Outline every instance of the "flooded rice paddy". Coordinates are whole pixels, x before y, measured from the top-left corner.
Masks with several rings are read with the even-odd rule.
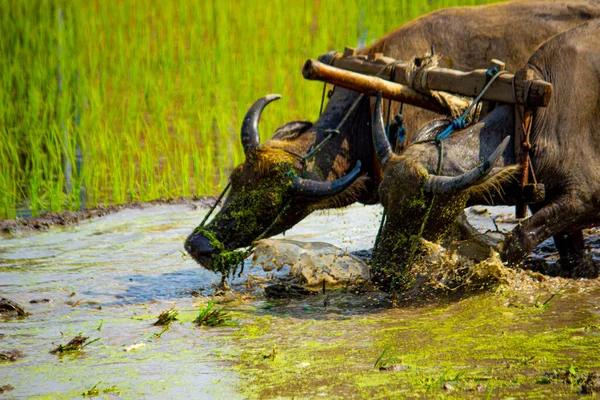
[[[237,324],[225,327],[197,327],[193,321],[210,300],[221,277],[200,267],[182,252],[185,238],[207,212],[186,205],[160,205],[137,209],[128,209],[75,226],[0,238],[0,295],[25,307],[26,317],[4,312],[0,321],[0,355],[19,350],[23,356],[0,361],[0,398],[102,397],[107,398],[578,398],[593,397],[594,375],[589,373],[600,371],[600,280],[570,280],[517,270],[512,281],[463,295],[418,298],[398,303],[381,293],[350,287],[295,299],[267,300],[262,287],[272,277],[246,261],[245,274],[229,283],[235,291],[215,298]],[[286,239],[328,242],[349,251],[371,249],[379,223],[381,208],[354,206],[345,210],[312,215],[285,235]],[[511,208],[477,208],[468,214],[473,223],[484,230],[493,227],[491,216],[507,214],[499,229],[511,229]],[[50,354],[59,345],[64,345],[80,333],[91,343],[79,351]],[[169,329],[154,325],[160,312],[173,308],[180,313]],[[551,242],[546,242],[532,258],[540,261],[557,259]],[[595,230],[587,238],[593,253],[600,250]]]

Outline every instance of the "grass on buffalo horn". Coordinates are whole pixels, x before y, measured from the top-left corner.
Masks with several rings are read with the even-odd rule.
[[[209,326],[213,327],[220,326],[232,326],[237,324],[227,312],[225,312],[223,308],[219,309],[214,309],[215,303],[212,299],[208,304],[200,309],[199,314],[194,322],[199,326]]]

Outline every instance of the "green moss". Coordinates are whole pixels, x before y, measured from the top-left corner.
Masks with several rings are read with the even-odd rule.
[[[259,177],[240,179],[241,184],[233,184],[231,192],[225,206],[208,225],[196,227],[194,233],[203,235],[208,239],[211,246],[220,251],[212,257],[212,269],[225,275],[236,272],[237,268],[243,261],[246,253],[242,251],[227,251],[224,243],[235,242],[251,243],[260,237],[285,207],[289,199],[289,190],[293,179],[297,174],[294,165],[289,162],[274,162]],[[254,160],[247,166],[257,174],[261,171],[258,161]]]
[[[414,261],[418,251],[421,237],[433,203],[420,191],[418,195],[401,202],[397,207],[386,209],[387,221],[378,239],[377,246],[373,251],[372,268],[381,285],[385,290],[396,291],[403,291],[409,289],[413,279],[408,275],[408,270]]]
[[[553,380],[552,385],[537,383],[546,371],[563,370],[574,364],[579,372],[597,368],[598,357],[594,349],[600,344],[600,336],[581,329],[578,321],[565,322],[559,315],[541,312],[530,304],[517,308],[505,306],[506,297],[486,294],[466,299],[453,304],[412,309],[394,309],[353,318],[349,320],[320,318],[308,321],[302,319],[275,317],[259,317],[235,334],[234,344],[243,349],[235,361],[242,381],[238,387],[246,398],[298,397],[309,398],[320,396],[328,398],[403,398],[484,398],[489,392],[493,398],[515,397],[520,398],[577,398],[579,387]],[[394,362],[409,368],[398,372],[380,371],[372,366],[385,350],[394,356]],[[571,309],[573,299],[561,299],[556,309]],[[277,355],[273,360],[268,357],[275,343],[277,347]],[[442,389],[446,382],[454,387],[453,392]]]
[[[229,252],[222,252],[213,256],[213,270],[222,274],[227,275],[231,273],[235,274],[237,272],[237,268],[244,260],[247,254],[247,251],[231,251]]]
[[[219,250],[223,250],[224,246],[222,242],[218,240],[215,234],[210,230],[202,226],[198,226],[194,231],[194,234],[200,234],[207,238],[212,248]]]
[[[402,183],[388,191],[386,204],[393,204],[386,208],[386,221],[377,242],[377,246],[373,251],[372,268],[381,288],[388,291],[401,292],[409,290],[413,282],[413,278],[409,274],[410,267],[414,264],[418,255],[422,238],[435,242],[443,238],[466,204],[467,195],[453,195],[445,198],[441,198],[425,194],[422,189],[416,190],[410,187],[405,187]]]

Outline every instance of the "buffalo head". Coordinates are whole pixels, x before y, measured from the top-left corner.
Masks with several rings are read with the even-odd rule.
[[[310,122],[297,121],[286,124],[278,129],[271,140],[264,145],[260,145],[258,126],[260,116],[265,106],[271,102],[280,98],[280,95],[268,95],[255,102],[248,111],[244,119],[241,130],[241,139],[246,159],[244,163],[236,167],[230,177],[230,191],[221,209],[208,225],[197,227],[185,242],[185,249],[194,259],[206,268],[226,272],[227,266],[223,264],[223,257],[231,251],[241,247],[249,246],[256,238],[272,236],[287,230],[316,209],[328,207],[342,196],[347,196],[361,185],[361,180],[356,181],[361,172],[361,164],[359,160],[348,174],[337,179],[325,180],[331,175],[321,173],[309,163],[305,165],[302,157],[311,145],[309,138],[303,141],[303,134],[313,126]]]
[[[438,151],[434,143],[415,144],[410,146],[399,156],[394,153],[386,137],[381,108],[381,96],[377,97],[372,128],[373,142],[377,156],[383,170],[383,179],[379,189],[380,199],[386,211],[386,221],[373,254],[373,266],[376,276],[383,286],[393,289],[404,289],[410,282],[411,278],[407,276],[408,269],[415,260],[421,237],[434,242],[441,239],[464,208],[469,197],[475,192],[479,193],[492,190],[503,180],[512,175],[515,169],[511,167],[502,168],[491,173],[494,165],[508,145],[509,137],[506,137],[483,163],[457,176],[438,176],[431,172],[432,159],[437,161]],[[429,137],[437,128],[438,134],[443,128],[436,121],[423,128]]]

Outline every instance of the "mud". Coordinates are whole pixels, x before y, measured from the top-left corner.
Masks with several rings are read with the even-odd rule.
[[[434,280],[424,280],[424,286],[406,299],[393,298],[366,285],[322,290],[310,296],[270,300],[265,297],[265,287],[281,282],[283,270],[266,273],[246,260],[244,275],[227,279],[227,287],[220,287],[220,276],[201,268],[182,251],[183,242],[207,211],[184,204],[132,208],[70,226],[53,227],[41,232],[23,232],[0,239],[0,294],[18,304],[27,304],[28,318],[0,320],[0,352],[19,350],[27,356],[12,362],[2,362],[2,384],[12,384],[14,398],[79,397],[86,393],[127,398],[487,398],[525,397],[583,399],[582,388],[589,377],[600,371],[600,279],[571,279],[522,270],[485,269],[503,272],[499,279],[476,290],[450,290],[460,283],[461,272],[481,262],[468,263],[441,249],[431,255],[449,260],[454,274],[441,275],[442,295]],[[354,206],[345,211],[315,214],[287,233],[285,239],[329,243],[353,254],[368,254],[378,228],[381,208]],[[198,326],[194,322],[213,299],[236,325],[222,327]],[[511,208],[468,213],[470,218],[481,231],[493,229],[492,216],[502,232],[510,229],[512,224],[499,222],[497,216],[510,217]],[[50,355],[50,351],[80,334],[92,342],[79,351]],[[573,384],[557,379],[544,383],[544,373],[571,369],[586,380]],[[556,259],[552,243],[545,243],[530,257],[551,265]],[[161,312],[172,309],[178,312],[176,320],[165,326],[153,326]],[[600,253],[597,231],[589,231],[586,239],[595,260]],[[385,350],[385,370],[374,367]],[[424,265],[435,270],[436,262]]]
[[[25,355],[22,351],[15,349],[14,349],[10,351],[0,351],[0,361],[4,361],[13,362],[25,357]]]
[[[0,315],[4,318],[10,317],[12,315],[16,316],[23,317],[27,315],[27,313],[22,306],[13,301],[9,299],[4,298],[0,298]]]
[[[184,197],[171,199],[157,200],[143,203],[139,202],[129,203],[121,205],[101,206],[75,211],[64,211],[59,213],[51,212],[47,212],[35,217],[0,220],[0,234],[13,234],[25,231],[37,231],[46,230],[51,227],[56,226],[67,226],[76,224],[83,221],[112,214],[127,209],[143,209],[153,205],[166,204],[185,204],[189,205],[191,209],[205,208],[209,208],[216,199],[216,196],[203,196],[190,198]]]
[[[12,385],[8,384],[0,386],[0,394],[1,394],[14,390],[14,387]]]

